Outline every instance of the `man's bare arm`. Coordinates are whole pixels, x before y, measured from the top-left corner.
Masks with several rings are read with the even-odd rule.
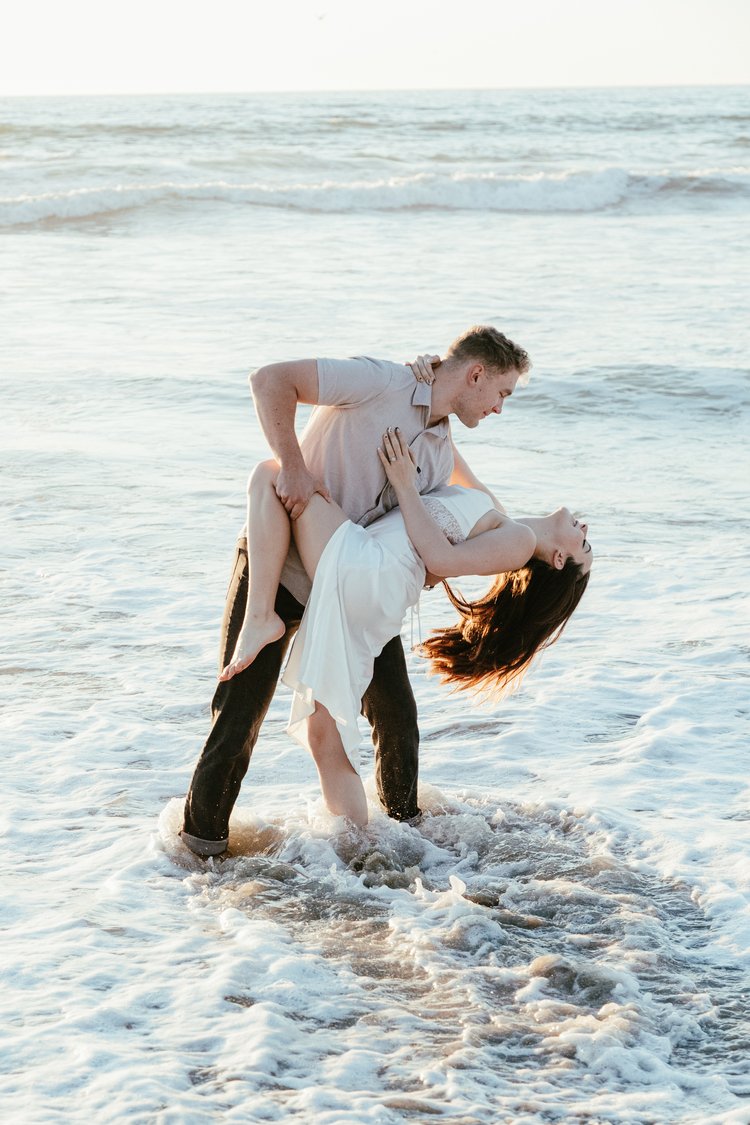
[[[487,486],[478,479],[453,443],[454,469],[449,483],[483,491],[491,498],[496,509],[503,514],[507,514],[505,508]]]
[[[316,491],[329,498],[327,491],[313,478],[306,467],[295,431],[296,408],[298,403],[316,404],[319,393],[317,366],[316,360],[301,360],[268,365],[260,368],[249,376],[256,411],[264,434],[281,469],[276,484],[276,491],[291,518],[296,519],[304,510],[310,498]]]

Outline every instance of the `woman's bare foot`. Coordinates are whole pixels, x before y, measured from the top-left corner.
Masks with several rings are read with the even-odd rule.
[[[219,681],[226,681],[245,669],[254,661],[262,648],[283,636],[286,628],[282,619],[273,612],[269,618],[247,618],[240,633],[231,662],[224,668],[219,677]]]

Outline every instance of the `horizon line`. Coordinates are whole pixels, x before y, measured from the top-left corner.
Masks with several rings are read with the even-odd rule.
[[[443,87],[432,86],[416,87],[331,87],[311,89],[202,90],[198,89],[127,91],[122,90],[67,93],[9,93],[0,91],[0,98],[70,98],[183,97],[206,96],[224,97],[231,96],[347,94],[390,94],[503,92],[507,91],[530,92],[557,90],[631,90],[710,89],[750,88],[750,82],[729,82],[618,83],[602,84],[597,83],[532,85]]]

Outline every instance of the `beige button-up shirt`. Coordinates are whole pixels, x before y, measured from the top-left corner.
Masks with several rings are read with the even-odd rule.
[[[419,491],[425,493],[449,481],[454,465],[450,426],[447,418],[429,427],[432,393],[430,385],[417,382],[409,366],[365,357],[356,357],[346,360],[318,359],[319,403],[315,408],[300,439],[300,446],[309,471],[328,488],[332,497],[355,523],[366,526],[396,505],[396,499],[376,452],[386,427],[398,427],[415,455],[420,471],[417,478]],[[282,572],[281,582],[303,605],[309,596],[311,584],[293,544]]]

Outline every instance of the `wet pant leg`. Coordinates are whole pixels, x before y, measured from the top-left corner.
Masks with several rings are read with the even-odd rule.
[[[372,680],[362,701],[362,711],[372,727],[372,736],[375,749],[375,773],[378,795],[388,815],[398,820],[408,820],[419,815],[420,811],[417,801],[419,733],[416,703],[408,676],[401,636],[392,639],[375,660]]]
[[[302,617],[303,606],[281,585],[276,598],[275,611],[287,625],[285,636],[264,647],[249,667],[226,682],[219,682],[212,701],[212,727],[195,769],[185,805],[184,831],[191,836],[207,841],[223,842],[227,840],[229,819],[240,790],[260,728],[276,689],[283,658]],[[246,549],[238,546],[225,608],[220,649],[219,670],[224,667],[233,653],[245,613],[248,584],[248,562]]]

